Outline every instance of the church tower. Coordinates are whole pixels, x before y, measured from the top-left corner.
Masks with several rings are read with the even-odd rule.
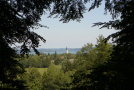
[[[68,55],[68,48],[66,46],[66,52]]]

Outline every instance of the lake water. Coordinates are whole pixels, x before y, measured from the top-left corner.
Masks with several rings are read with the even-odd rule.
[[[57,54],[61,54],[66,52],[66,48],[42,48],[40,49],[36,49],[41,53],[49,54],[47,53],[54,54],[56,50]],[[68,48],[68,53],[76,54],[81,48]],[[32,49],[30,54],[35,54],[33,50]]]

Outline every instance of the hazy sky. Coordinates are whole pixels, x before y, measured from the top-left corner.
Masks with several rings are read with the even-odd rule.
[[[84,44],[88,43],[92,43],[95,44],[96,42],[96,38],[100,35],[104,35],[102,36],[106,37],[111,34],[115,32],[115,30],[109,29],[99,29],[99,27],[92,27],[93,23],[100,22],[106,22],[112,19],[110,15],[104,15],[104,8],[102,7],[99,8],[95,9],[89,12],[84,14],[84,18],[80,20],[82,21],[81,22],[71,21],[68,23],[64,23],[60,21],[59,22],[59,18],[47,18],[48,15],[43,15],[41,20],[40,23],[49,27],[49,29],[45,28],[39,28],[39,29],[34,32],[36,32],[40,35],[44,37],[46,39],[46,43],[41,42],[40,45],[42,45],[38,48],[65,48],[67,46],[69,48],[81,48]]]

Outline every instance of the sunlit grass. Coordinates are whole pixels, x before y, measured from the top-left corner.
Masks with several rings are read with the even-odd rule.
[[[43,74],[47,69],[48,68],[46,68],[37,68],[37,69],[42,76]],[[26,72],[28,69],[29,68],[26,68]]]
[[[43,73],[48,69],[46,68],[37,68],[41,75],[43,75]]]
[[[43,73],[47,71],[47,68],[37,68],[37,70],[41,73],[39,74],[43,75]],[[61,65],[55,65],[59,68],[61,68]],[[26,72],[28,69],[29,68],[26,68]]]

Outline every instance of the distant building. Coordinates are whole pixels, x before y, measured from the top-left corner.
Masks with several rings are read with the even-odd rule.
[[[66,46],[66,52],[68,55],[68,48]]]

